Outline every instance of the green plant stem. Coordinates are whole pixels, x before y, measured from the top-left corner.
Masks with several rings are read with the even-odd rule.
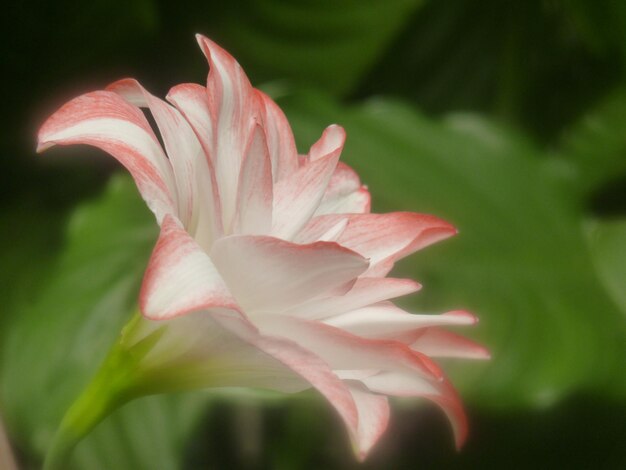
[[[73,449],[93,428],[109,414],[132,398],[132,389],[133,373],[135,362],[129,353],[118,342],[112,349],[96,375],[76,401],[72,405],[66,413],[46,455],[43,470],[63,470],[67,468],[67,462]]]

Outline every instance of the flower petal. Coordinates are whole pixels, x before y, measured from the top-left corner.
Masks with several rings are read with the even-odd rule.
[[[283,313],[303,318],[319,320],[341,314],[393,298],[403,296],[415,292],[421,288],[420,284],[408,279],[386,278],[368,278],[360,277],[349,291],[335,296],[318,297],[304,304],[296,306]]]
[[[172,216],[166,216],[161,227],[161,232],[145,274],[140,294],[140,309],[144,316],[156,320],[174,317],[193,311],[214,307],[239,308],[209,257]]]
[[[362,381],[371,391],[392,396],[405,397],[421,397],[432,401],[440,407],[448,417],[453,429],[457,448],[461,447],[466,439],[468,430],[467,419],[461,402],[456,392],[447,380],[436,382],[428,381],[416,375],[398,372],[382,372],[379,374],[362,379]]]
[[[313,162],[322,158],[329,154],[335,152],[338,148],[341,152],[345,143],[346,135],[345,130],[340,126],[335,124],[328,126],[323,132],[319,140],[311,146],[309,153],[309,160]]]
[[[326,362],[317,356],[290,339],[270,336],[260,334],[258,329],[243,318],[231,315],[215,315],[214,318],[231,331],[261,351],[275,358],[306,380],[324,396],[338,412],[344,421],[351,435],[358,435],[359,417],[355,401],[346,384],[335,375]]]
[[[248,235],[263,235],[270,232],[272,224],[272,209],[273,195],[272,166],[269,151],[262,128],[258,124],[250,138],[242,168],[238,185],[237,216],[234,233]]]
[[[367,261],[355,253],[331,242],[319,242],[307,245],[299,245],[268,236],[252,236],[237,235],[223,238],[214,243],[211,253],[212,259],[237,300],[247,312],[269,311],[278,312],[290,306],[300,303],[354,279],[367,268]]]
[[[211,153],[218,183],[222,207],[222,215],[226,232],[231,226],[236,210],[237,186],[245,149],[256,122],[260,122],[260,98],[254,93],[251,85],[242,68],[231,55],[212,41],[201,35],[196,35],[197,40],[210,65],[210,69],[207,80],[207,92],[209,108],[214,128],[213,133],[214,139]]]
[[[177,109],[152,95],[135,80],[131,79],[124,79],[111,84],[107,89],[118,94],[131,103],[141,107],[149,107],[160,131],[174,173],[178,195],[179,207],[178,215],[183,224],[192,235],[197,231],[199,225],[208,224],[206,229],[211,235],[209,240],[202,240],[208,245],[220,235],[219,227],[215,227],[215,221],[219,220],[219,202],[217,198],[214,178],[208,164],[208,159],[188,122]]]
[[[176,107],[186,119],[193,129],[212,167],[215,137],[214,135],[214,125],[209,106],[209,100],[207,94],[206,88],[200,85],[191,83],[186,83],[172,87],[167,95],[166,99]]]
[[[284,114],[274,101],[261,91],[255,90],[260,99],[262,124],[267,136],[267,142],[272,163],[272,172],[274,176],[274,181],[284,179],[296,171],[298,167],[298,155],[294,139],[291,128]]]
[[[144,116],[138,108],[126,102],[117,94],[107,91],[96,91],[78,97],[65,104],[44,123],[39,132],[37,152],[40,152],[54,145],[88,144],[97,147],[109,153],[128,169],[135,181],[142,196],[160,223],[166,214],[177,212],[177,195],[174,176],[169,162]]]
[[[424,314],[411,314],[390,303],[373,305],[344,313],[327,319],[326,323],[358,335],[370,338],[390,338],[397,339],[397,336],[415,330],[436,326],[459,325],[474,325],[477,321],[475,316],[465,311],[452,311],[438,315]]]
[[[411,343],[412,348],[431,357],[441,357],[471,359],[490,359],[490,352],[483,346],[460,335],[438,328],[427,328],[416,340]]]
[[[396,261],[420,249],[457,233],[456,229],[448,223],[435,217],[428,215],[404,212],[396,212],[384,214],[359,214],[351,215],[349,223],[338,242],[370,259],[370,264],[373,270],[380,263],[391,261]]]
[[[288,338],[319,356],[335,370],[386,370],[413,373],[434,381],[440,380],[443,376],[438,366],[426,356],[413,350],[405,344],[397,341],[364,338],[327,324],[281,315],[259,315],[254,317],[254,321],[263,334]]]
[[[367,392],[351,385],[350,390],[358,411],[358,432],[354,439],[358,457],[360,461],[363,461],[386,429],[389,421],[390,411],[387,397]]]
[[[272,234],[277,237],[289,240],[293,239],[306,224],[315,212],[322,198],[339,159],[341,148],[336,148],[334,151],[314,161],[306,163],[287,179],[280,180],[274,187],[274,202]]]
[[[366,187],[362,185],[358,174],[346,164],[339,162],[331,178],[327,189],[315,215],[332,214],[366,213],[370,211],[370,194]]]

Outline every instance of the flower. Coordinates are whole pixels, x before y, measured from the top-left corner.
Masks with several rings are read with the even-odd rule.
[[[346,424],[358,455],[364,457],[387,427],[389,414],[388,396],[426,397],[440,406],[452,422],[458,446],[464,441],[467,427],[463,409],[456,393],[432,357],[487,358],[486,349],[439,327],[475,324],[475,316],[459,310],[438,315],[410,314],[395,306],[390,300],[417,291],[421,285],[411,280],[386,277],[397,260],[457,232],[450,224],[432,216],[402,212],[383,214],[370,214],[370,194],[353,169],[338,161],[346,138],[343,128],[331,124],[306,155],[298,155],[290,127],[282,111],[267,95],[252,87],[236,60],[205,36],[196,36],[210,66],[207,85],[181,84],[171,89],[165,102],[150,94],[134,79],[115,82],[105,90],[88,93],[66,103],[44,123],[39,133],[39,152],[54,145],[89,144],[108,152],[126,167],[162,229],[144,276],[139,302],[143,317],[125,330],[123,346],[136,354],[142,387],[167,389],[224,386],[262,387],[291,393],[313,387],[328,399]],[[162,146],[140,108],[149,108],[161,134]]]

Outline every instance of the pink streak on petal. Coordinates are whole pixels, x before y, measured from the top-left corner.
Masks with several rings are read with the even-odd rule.
[[[245,153],[245,157],[239,177],[235,233],[247,235],[263,235],[270,232],[272,224],[273,189],[272,168],[269,151],[263,130],[258,124],[251,136]]]
[[[311,218],[319,205],[338,161],[341,149],[335,149],[335,151],[313,162],[309,162],[288,178],[280,181],[275,185],[274,198],[274,217],[272,231],[272,235],[286,239],[293,239]]]
[[[256,94],[242,68],[231,55],[215,43],[202,35],[197,35],[196,38],[204,54],[209,62],[210,70],[207,80],[207,91],[208,103],[213,129],[214,142],[211,151],[220,193],[222,208],[222,215],[225,229],[229,234],[236,209],[237,185],[246,146],[255,123],[260,121],[260,97]]]
[[[215,307],[239,308],[209,257],[181,226],[180,222],[170,216],[166,216],[163,222],[160,235],[145,273],[139,299],[141,312],[148,318],[155,320],[166,319],[203,309]]]
[[[341,126],[335,125],[331,125],[324,130],[320,138],[311,148],[308,155],[311,162],[318,160],[323,157],[338,150],[341,152],[344,146],[346,138],[345,130]]]
[[[260,99],[262,124],[267,136],[267,141],[272,163],[272,171],[275,181],[287,178],[297,170],[298,166],[298,155],[292,131],[288,122],[284,114],[274,101],[261,91],[255,90]]]
[[[357,450],[357,457],[360,461],[364,461],[368,454],[387,428],[389,423],[390,411],[387,397],[371,393],[351,385],[350,390],[357,407],[359,420],[358,433],[354,438]]]
[[[207,159],[193,130],[181,113],[174,107],[152,95],[146,90],[134,79],[124,79],[111,84],[107,89],[120,95],[130,102],[143,107],[149,107],[160,130],[175,176],[179,202],[179,209],[178,214],[185,227],[193,234],[196,230],[199,219],[206,220],[208,224],[217,219],[219,202],[213,197],[215,184]],[[213,239],[219,235],[219,227],[209,227]]]
[[[431,357],[443,357],[485,360],[491,357],[489,351],[483,346],[469,339],[457,334],[438,328],[427,328],[411,345],[412,348],[425,354]]]
[[[116,94],[108,91],[96,91],[78,97],[65,104],[44,123],[38,134],[38,153],[54,145],[88,144],[99,148],[109,153],[128,169],[135,181],[142,196],[156,216],[159,223],[167,213],[176,213],[177,197],[172,169],[169,162],[144,116],[138,108],[126,102]]]

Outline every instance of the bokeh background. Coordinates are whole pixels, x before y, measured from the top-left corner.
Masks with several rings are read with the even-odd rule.
[[[255,393],[196,393],[146,398],[130,404],[107,419],[77,448],[72,469],[274,469],[529,468],[626,468],[626,2],[603,0],[403,0],[234,1],[64,0],[53,2],[17,2],[3,9],[0,56],[3,65],[0,138],[0,415],[22,468],[37,468],[63,411],[89,378],[133,309],[143,268],[156,237],[156,225],[129,180],[112,159],[88,147],[56,149],[41,156],[34,155],[36,129],[65,100],[131,75],[160,97],[180,82],[204,83],[208,69],[192,35],[199,31],[215,39],[237,57],[254,83],[276,98],[291,120],[300,150],[305,151],[328,123],[345,125],[349,136],[343,159],[357,169],[373,194],[374,211],[409,210],[436,214],[457,224],[461,235],[404,260],[396,273],[421,280],[425,289],[402,303],[415,311],[437,312],[463,307],[478,313],[482,322],[468,334],[488,345],[494,356],[490,363],[451,363],[447,365],[467,404],[472,433],[463,451],[455,452],[446,419],[433,405],[417,402],[395,402],[390,430],[363,466],[355,465],[340,421],[320,398],[308,393],[287,399]]]

